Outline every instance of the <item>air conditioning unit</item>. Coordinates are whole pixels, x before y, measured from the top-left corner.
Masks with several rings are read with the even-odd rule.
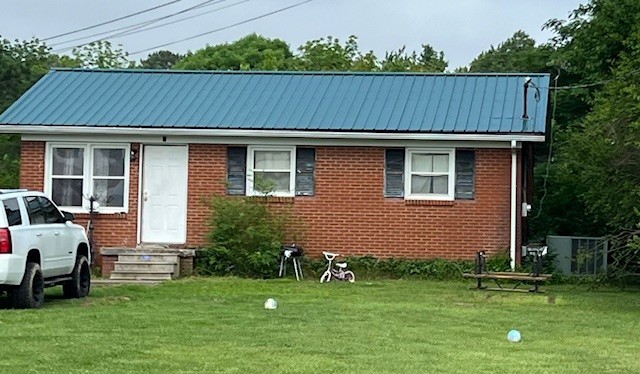
[[[549,253],[556,256],[556,268],[566,275],[595,275],[607,270],[608,241],[605,238],[597,237],[555,236],[547,236],[547,242]]]

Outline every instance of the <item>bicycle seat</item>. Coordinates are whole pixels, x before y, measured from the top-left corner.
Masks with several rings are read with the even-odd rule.
[[[336,263],[335,265],[340,268],[343,269],[347,268],[347,263]]]

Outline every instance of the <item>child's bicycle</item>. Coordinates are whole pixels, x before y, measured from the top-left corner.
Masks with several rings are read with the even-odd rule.
[[[328,262],[326,271],[322,275],[320,278],[320,283],[328,282],[333,279],[342,281],[355,282],[355,274],[351,271],[344,271],[347,267],[347,263],[344,262],[335,264],[337,269],[332,266],[334,260],[339,254],[332,253],[323,251],[323,254]]]

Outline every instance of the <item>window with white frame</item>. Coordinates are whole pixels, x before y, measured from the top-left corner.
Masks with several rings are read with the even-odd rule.
[[[45,183],[47,193],[57,205],[67,210],[78,212],[86,212],[89,208],[89,197],[95,197],[100,206],[100,212],[126,212],[128,208],[129,160],[129,145],[93,144],[71,144],[49,144],[47,155],[47,175]]]
[[[455,153],[453,149],[407,149],[406,154],[405,171],[407,178],[405,178],[405,197],[409,199],[444,200],[454,200],[454,189]]]
[[[295,188],[295,147],[252,147],[248,147],[247,170],[247,191],[249,195],[260,195],[267,194],[275,196],[294,196]]]

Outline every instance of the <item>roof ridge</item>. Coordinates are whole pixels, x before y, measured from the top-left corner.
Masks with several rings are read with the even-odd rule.
[[[295,71],[289,70],[285,71],[245,70],[179,70],[157,69],[94,69],[54,67],[49,71],[63,72],[102,73],[128,73],[167,74],[171,75],[184,74],[203,74],[216,75],[220,74],[241,75],[314,75],[331,76],[335,75],[346,76],[352,75],[375,76],[480,76],[507,76],[533,76],[537,77],[550,76],[550,73],[536,73],[532,72],[526,73],[521,72],[503,73],[448,73],[426,72],[401,72],[355,71]]]

